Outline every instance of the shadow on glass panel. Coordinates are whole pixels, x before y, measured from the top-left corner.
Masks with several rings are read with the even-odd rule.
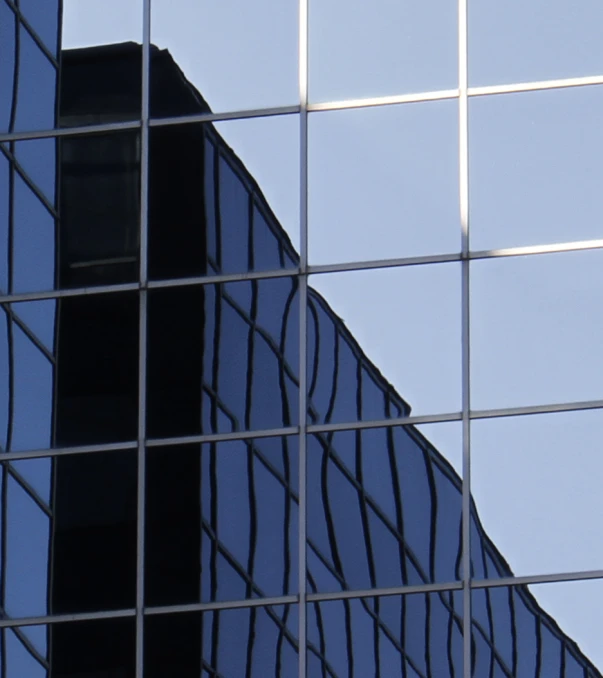
[[[16,618],[70,613],[87,612],[134,607],[136,591],[136,520],[137,488],[136,455],[134,451],[124,450],[118,452],[72,455],[4,462],[1,471],[2,521],[0,526],[3,549],[3,584],[1,605],[5,615]]]
[[[147,616],[145,620],[144,639],[144,678],[162,678],[166,676],[212,676],[260,678],[275,676],[282,678],[296,678],[298,674],[298,610],[296,605],[244,608],[208,612]]]
[[[600,677],[603,664],[599,632],[601,621],[600,606],[601,582],[593,581],[521,587],[501,587],[472,590],[473,619],[472,626],[472,657],[473,675],[480,676],[565,676],[569,678]],[[538,603],[543,601],[546,612]],[[563,631],[570,631],[569,638]]]
[[[149,294],[147,409],[147,431],[151,437],[166,437],[204,433],[223,433],[239,430],[276,428],[295,425],[298,417],[299,316],[296,278],[278,278],[273,279],[151,290]]]
[[[118,619],[70,622],[32,626],[11,627],[0,630],[0,647],[3,675],[8,678],[70,678],[89,676],[131,678],[135,675],[135,619]]]
[[[298,505],[299,499],[297,437],[275,437],[208,444],[151,448],[147,449],[145,543],[145,603],[150,606],[243,599],[293,594],[298,590]]]

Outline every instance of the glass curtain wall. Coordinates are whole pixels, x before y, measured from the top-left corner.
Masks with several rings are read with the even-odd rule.
[[[591,0],[541,7],[533,0],[499,6],[494,2],[293,0],[209,4],[196,0],[0,0],[0,678],[308,677],[501,678],[597,678],[603,670],[599,636],[603,595],[600,480],[603,410],[601,218],[603,61],[599,31],[603,10]]]

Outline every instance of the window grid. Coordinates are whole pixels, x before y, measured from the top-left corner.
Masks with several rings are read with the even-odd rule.
[[[473,651],[472,638],[478,632],[490,649],[490,667],[496,663],[505,675],[514,676],[517,658],[510,667],[495,645],[490,592],[504,586],[603,578],[603,570],[524,577],[503,576],[498,581],[472,579],[471,572],[470,422],[474,419],[603,408],[603,400],[476,411],[472,411],[470,402],[469,273],[471,260],[603,248],[603,240],[585,241],[487,251],[469,250],[468,102],[471,97],[587,86],[603,85],[603,76],[476,87],[467,87],[467,1],[459,0],[459,89],[396,96],[310,104],[307,95],[308,68],[307,61],[307,0],[300,0],[300,106],[151,120],[149,113],[150,0],[144,0],[143,92],[140,122],[112,123],[87,128],[0,133],[0,150],[9,163],[11,180],[18,174],[56,219],[56,212],[13,155],[15,141],[105,131],[141,129],[141,240],[139,282],[135,283],[78,289],[17,293],[2,294],[0,304],[7,319],[10,357],[13,325],[17,325],[51,363],[55,358],[13,310],[10,302],[38,300],[138,290],[140,302],[138,440],[104,445],[14,452],[8,451],[2,461],[2,494],[3,498],[2,549],[6,549],[6,485],[9,474],[39,506],[46,505],[32,487],[8,464],[12,460],[137,448],[138,453],[137,590],[136,609],[87,614],[0,620],[0,647],[5,650],[7,627],[14,630],[19,640],[42,666],[46,663],[20,629],[27,624],[104,618],[135,617],[137,633],[137,678],[143,678],[143,624],[145,617],[185,611],[215,611],[299,603],[299,631],[297,640],[287,637],[292,646],[306,646],[306,615],[309,609],[318,609],[320,602],[357,600],[372,591],[375,611],[363,599],[361,603],[375,624],[375,633],[388,628],[378,615],[379,597],[399,594],[437,596],[443,601],[457,591],[463,592],[463,619],[448,599],[446,605],[453,623],[464,628],[464,678],[472,676]],[[290,496],[299,505],[299,594],[256,600],[220,602],[144,609],[144,566],[145,468],[147,448],[184,442],[211,443],[259,438],[266,436],[299,436],[299,497]],[[371,589],[328,594],[319,592],[308,578],[305,551],[311,549],[326,561],[307,534],[306,507],[307,440],[314,434],[326,442],[337,431],[383,428],[392,430],[402,424],[461,421],[463,433],[463,497],[462,582],[432,583],[424,574],[425,584],[376,590],[374,572],[371,576]],[[315,266],[308,265],[307,230],[308,116],[314,112],[390,105],[458,98],[460,125],[460,181],[462,240],[461,253]],[[221,275],[216,264],[214,275],[183,280],[147,280],[149,129],[192,122],[209,122],[291,114],[300,116],[300,255],[297,269]],[[311,274],[447,262],[461,261],[463,274],[462,315],[463,404],[461,412],[386,420],[339,423],[309,423],[307,416],[311,410],[307,383],[309,290],[307,277]],[[148,291],[156,288],[217,284],[221,288],[227,282],[247,281],[254,287],[257,281],[288,277],[298,285],[300,358],[299,365],[299,425],[263,431],[249,431],[249,410],[246,414],[245,430],[169,439],[148,439],[146,431],[146,396]],[[471,615],[471,593],[485,588],[490,628],[484,629]],[[56,61],[11,0],[4,0],[41,50],[56,66]],[[371,503],[362,486],[349,475],[348,481],[357,488],[364,521]],[[257,331],[255,315],[238,311],[249,326],[250,356]],[[327,662],[323,648],[316,648],[308,641],[309,650],[324,664],[325,675],[336,675]],[[281,371],[296,376],[287,364],[281,348],[271,344]],[[306,653],[299,654],[299,677],[306,676]],[[266,608],[285,635],[289,632],[279,616]],[[521,589],[509,589],[509,605],[513,616],[513,594]],[[330,460],[342,467],[335,452],[327,451]],[[573,652],[562,639],[561,655]],[[537,628],[548,627],[548,622],[536,617]],[[215,407],[217,403],[216,391],[207,389]],[[2,593],[4,609],[5,576],[2,572]],[[266,464],[251,442],[250,449]],[[483,557],[491,544],[485,539]],[[417,667],[412,667],[419,676],[426,675]],[[220,675],[208,665],[205,671]],[[538,629],[538,654],[542,638]],[[406,662],[412,662],[398,647]],[[3,658],[2,674],[7,673]]]

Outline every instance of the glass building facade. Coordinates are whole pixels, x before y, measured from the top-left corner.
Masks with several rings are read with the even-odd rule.
[[[596,642],[603,600],[599,492],[603,365],[600,360],[601,248],[601,42],[592,27],[603,12],[586,0],[568,17],[559,5],[541,19],[536,8],[435,0],[423,5],[304,0],[207,8],[203,2],[161,0],[0,0],[0,618],[0,678],[308,677],[501,678],[597,678],[603,665]]]

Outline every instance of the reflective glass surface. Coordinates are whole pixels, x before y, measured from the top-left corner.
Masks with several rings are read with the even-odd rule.
[[[3,462],[1,469],[2,520],[1,531],[3,547],[2,566],[4,584],[2,606],[8,616],[17,618],[53,614],[75,613],[132,607],[135,603],[137,471],[136,451],[123,450],[81,455],[70,455]]]
[[[140,198],[140,135],[136,130],[92,135],[65,136],[59,139],[39,139],[0,144],[0,179],[3,183],[3,205],[0,211],[0,253],[5,262],[4,273],[0,278],[1,292],[36,292],[69,287],[86,287],[135,281],[138,277]]]
[[[43,300],[0,305],[0,450],[9,452],[56,447],[116,442],[135,438],[137,429],[138,365],[138,295],[130,292],[110,295],[96,295],[89,297],[69,297],[59,300]],[[120,333],[113,330],[120,326]]]
[[[603,174],[599,159],[603,150],[603,134],[600,129],[598,112],[603,104],[603,87],[579,87],[566,89],[472,98],[469,105],[471,248],[479,250],[595,239],[602,237],[600,225],[603,215],[603,197],[600,190]]]
[[[46,678],[50,676],[61,678],[73,678],[77,676],[99,676],[131,678],[135,675],[135,620],[129,618],[57,623],[4,628],[0,630],[0,658],[6,678]]]
[[[7,95],[0,98],[0,133],[46,130],[61,127],[140,119],[141,101],[141,84],[142,0],[50,0],[40,3],[35,0],[5,0],[0,7],[0,81],[2,89]]]
[[[253,3],[226,3],[200,4],[191,0],[175,3],[170,0],[152,0],[151,5],[151,116],[158,117],[196,113],[211,108],[214,112],[233,111],[298,103],[297,73],[298,69],[298,4],[291,0],[259,0]],[[171,112],[172,101],[164,95],[164,73],[174,59],[182,70],[180,78],[201,92],[202,96],[178,113]]]
[[[150,134],[149,247],[149,274],[153,279],[237,273],[296,268],[299,258],[293,244],[299,241],[299,195],[296,182],[299,169],[298,120],[296,116],[280,116],[214,124],[194,124],[152,128]]]
[[[603,362],[599,348],[603,339],[603,316],[595,311],[600,303],[601,276],[603,252],[595,250],[476,261],[471,263],[471,387],[472,407],[476,409],[518,406],[589,400],[603,397]]]
[[[383,588],[456,580],[461,573],[461,521],[462,491],[460,478],[445,458],[414,426],[318,434],[309,439],[307,457],[308,523],[308,586],[315,592],[355,589]]]
[[[310,604],[308,610],[308,678],[320,678],[325,675],[341,677],[351,675],[415,678],[426,676],[462,676],[463,660],[462,594],[458,591],[444,591],[438,593],[366,598]]]
[[[460,234],[458,187],[458,103],[451,100],[351,110],[311,113],[309,119],[309,173],[308,202],[310,263],[318,264],[459,252]]]
[[[435,0],[416,3],[408,1],[393,3],[386,0],[375,0],[369,3],[358,0],[311,0],[309,22],[309,80],[311,101],[326,101],[400,94],[410,92],[454,88],[458,83],[457,54],[457,8],[455,3]]]
[[[203,433],[224,433],[239,430],[276,428],[295,425],[298,420],[299,318],[296,280],[290,277],[260,280],[151,290],[149,296],[147,339],[147,432],[152,438]]]
[[[297,662],[298,646],[298,611],[295,605],[230,609],[207,612],[146,616],[144,629],[145,667],[144,678],[161,678],[167,675],[190,676],[248,676],[252,678],[262,678],[273,675],[285,678],[295,678],[298,674]]]
[[[543,676],[564,676],[568,678],[599,677],[603,666],[599,629],[602,621],[599,602],[603,589],[601,580],[589,581],[472,590],[473,621],[472,628],[472,642],[474,675],[538,677]]]
[[[145,558],[146,605],[158,605],[243,599],[293,594],[298,588],[298,507],[299,497],[297,437],[276,437],[209,444],[150,448],[147,452],[146,481]]]
[[[327,678],[600,678],[601,581],[585,581],[601,573],[599,451],[603,426],[601,276],[601,72],[600,9],[595,0],[578,0],[569,8],[540,2],[343,0],[0,0],[0,627],[0,678],[257,678],[302,676]],[[465,10],[469,11],[469,91],[458,78],[465,68]],[[541,80],[594,75],[585,81]]]
[[[459,411],[460,407],[460,267],[456,264],[431,265],[316,275],[310,277],[308,328],[308,377],[310,422],[341,422],[371,419],[377,420],[417,414]]]
[[[603,551],[600,538],[600,523],[603,507],[599,481],[603,470],[603,460],[600,453],[603,410],[573,412],[505,418],[472,422],[472,491],[481,521],[487,533],[502,552],[515,575],[603,569]],[[490,578],[505,574],[486,562],[485,575]]]
[[[600,3],[589,0],[576,0],[570,4],[557,0],[543,3],[538,0],[513,0],[503,3],[491,0],[469,3],[469,85],[485,85],[597,75],[603,73],[603,46],[601,42],[599,28],[603,19],[603,8]]]

